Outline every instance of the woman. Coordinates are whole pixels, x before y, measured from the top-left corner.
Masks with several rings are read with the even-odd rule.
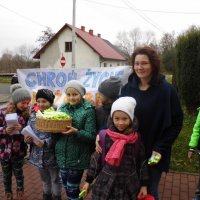
[[[160,60],[155,50],[149,47],[142,47],[136,49],[132,55],[132,61],[133,73],[129,77],[128,82],[122,89],[121,96],[130,96],[136,99],[137,104],[135,112],[135,116],[138,118],[139,124],[139,130],[146,150],[147,158],[149,158],[153,155],[159,158],[158,163],[153,165],[149,165],[150,180],[148,189],[150,194],[153,194],[156,200],[158,200],[158,187],[162,172],[168,172],[170,162],[171,148],[173,143],[177,137],[182,127],[183,115],[179,100],[175,88],[165,80],[164,76],[160,74]]]

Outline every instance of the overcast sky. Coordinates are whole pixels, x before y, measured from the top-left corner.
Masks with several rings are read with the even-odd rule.
[[[94,34],[100,33],[102,37],[114,43],[116,40],[116,36],[119,31],[128,31],[137,27],[144,31],[154,31],[158,39],[166,32],[170,32],[174,31],[178,34],[187,29],[191,25],[200,25],[200,0],[76,0],[76,27],[85,26],[87,32],[90,28],[94,30]],[[22,45],[30,45],[37,46],[36,40],[42,33],[46,26],[50,27],[55,33],[66,23],[72,24],[73,0],[58,0],[54,1],[48,0],[0,0],[0,55],[7,50],[15,51],[16,48]]]

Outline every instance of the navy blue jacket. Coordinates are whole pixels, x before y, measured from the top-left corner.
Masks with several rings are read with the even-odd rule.
[[[129,75],[128,83],[124,86],[121,91],[121,96],[130,96],[135,98],[137,103],[135,110],[135,115],[138,119],[139,123],[139,127],[138,132],[140,132],[144,145],[146,149],[147,157],[149,158],[153,150],[161,153],[162,158],[157,167],[162,171],[168,171],[170,162],[171,150],[172,145],[175,140],[180,132],[182,127],[183,118],[183,114],[179,100],[175,88],[165,80],[164,76],[160,75],[159,81],[151,80],[151,86],[145,91],[141,91],[139,88],[139,81],[135,74]]]

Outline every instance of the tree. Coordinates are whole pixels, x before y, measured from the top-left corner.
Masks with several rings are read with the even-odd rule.
[[[131,56],[136,47],[143,45],[152,45],[156,43],[155,35],[153,32],[149,31],[145,32],[141,32],[139,28],[135,28],[128,32],[126,31],[122,31],[117,34],[117,40],[115,43],[115,45],[119,47],[127,56],[129,60],[129,64],[130,62]]]
[[[160,42],[160,48],[161,58],[162,66],[168,71],[173,73],[173,71],[175,67],[175,49],[176,39],[174,35],[174,32],[170,33],[165,33],[161,39]]]
[[[176,80],[179,93],[182,100],[185,104],[186,107],[188,111],[192,112],[192,111],[196,110],[196,108],[200,106],[200,80],[199,82],[200,73],[200,28],[192,26],[188,30],[178,37],[176,48]]]
[[[40,48],[44,46],[55,34],[56,33],[53,33],[52,29],[50,27],[46,27],[46,29],[42,31],[42,35],[38,37],[39,38],[35,41],[38,42],[39,42]]]
[[[15,54],[12,52],[8,51],[4,52],[1,58],[0,59],[0,72],[5,72],[9,73],[16,72],[16,69],[29,68],[34,68],[39,67],[39,62],[32,59],[32,49],[35,47],[30,46],[22,45],[15,50]]]

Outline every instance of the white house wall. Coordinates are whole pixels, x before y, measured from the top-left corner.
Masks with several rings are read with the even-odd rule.
[[[72,52],[64,52],[65,50],[65,42],[71,42],[72,40],[72,33],[70,29],[65,29],[67,30],[62,31],[58,38],[56,39],[48,46],[47,47],[44,52],[40,54],[40,67],[43,68],[49,68],[47,67],[54,68],[61,68],[60,59],[63,55],[64,56],[66,60],[66,65],[62,68],[67,68],[71,67],[72,56]],[[101,67],[107,66],[108,67],[113,66],[123,65],[123,62],[110,60],[103,60],[105,61],[100,63],[100,56],[89,46],[81,39],[78,36],[76,39],[76,67],[80,68],[89,67],[100,67],[101,64]]]
[[[70,29],[65,29],[58,37],[58,39],[54,40],[45,50],[45,52],[40,55],[40,67],[44,68],[46,67],[61,68],[60,59],[63,55],[65,57],[66,61],[64,68],[68,68],[71,67],[72,56],[72,52],[64,52],[65,50],[65,42],[71,42],[72,38],[72,33]],[[79,67],[85,67],[92,66],[96,67],[100,65],[99,56],[99,55],[92,50],[88,45],[79,38],[77,36],[76,41],[76,66]]]

